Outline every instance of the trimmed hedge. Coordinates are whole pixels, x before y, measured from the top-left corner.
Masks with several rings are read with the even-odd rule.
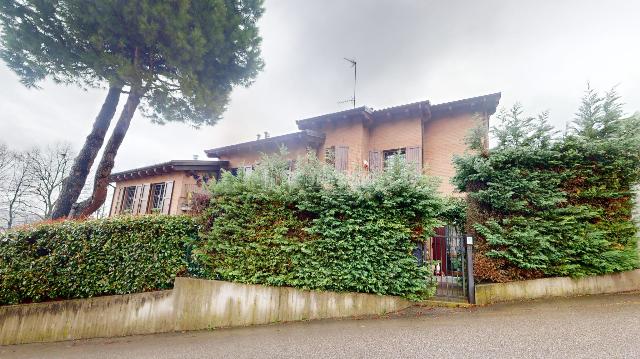
[[[233,176],[227,172],[213,187],[213,196],[211,204],[203,216],[202,245],[199,256],[209,278],[246,283],[297,287],[307,289],[361,292],[404,296],[411,299],[418,299],[430,295],[433,289],[432,275],[425,266],[420,266],[412,253],[418,242],[424,241],[441,222],[437,218],[444,208],[444,201],[438,196],[434,182],[399,161],[389,164],[390,169],[371,178],[367,176],[348,178],[310,156],[298,161],[298,170],[291,174],[287,171],[287,161],[278,156],[263,157],[261,164],[249,175]]]
[[[172,288],[174,277],[196,270],[190,260],[193,243],[197,237],[198,227],[193,218],[184,216],[151,216],[131,217],[130,216],[80,222],[67,221],[41,225],[0,234],[0,304],[11,304],[59,299],[84,298],[102,295],[122,294]]]

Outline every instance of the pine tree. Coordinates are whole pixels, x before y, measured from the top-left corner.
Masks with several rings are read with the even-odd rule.
[[[127,94],[126,102],[105,149],[97,170],[93,194],[88,200],[76,205],[75,216],[86,216],[94,211],[105,201],[108,179],[119,147],[125,136],[134,113],[140,106],[143,114],[156,123],[176,121],[198,126],[215,124],[225,110],[232,87],[249,85],[262,67],[257,21],[263,12],[262,0],[197,0],[193,1],[127,0],[86,1],[82,0],[0,0],[0,15],[1,29],[0,56],[27,87],[35,87],[41,81],[48,78],[61,83],[90,87],[108,87],[109,91],[89,136],[74,163],[70,176],[66,179],[52,217],[57,218],[69,215],[104,139],[122,92]]]

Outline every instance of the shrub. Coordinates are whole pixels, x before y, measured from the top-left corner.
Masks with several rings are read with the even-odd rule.
[[[0,304],[9,304],[57,299],[83,298],[111,294],[121,294],[171,288],[176,275],[198,270],[190,262],[190,252],[198,231],[196,223],[192,218],[183,216],[155,216],[121,217],[80,222],[68,221],[40,225],[0,234]]]
[[[546,125],[546,113],[538,118],[524,117],[519,106],[501,114],[502,126],[493,130],[499,144],[489,151],[482,151],[456,158],[457,173],[454,181],[460,190],[469,192],[470,203],[469,220],[479,236],[476,249],[476,276],[483,280],[504,281],[552,276],[582,276],[603,274],[638,268],[638,261],[636,229],[631,219],[633,185],[640,180],[640,146],[638,134],[639,118],[622,118],[614,91],[603,98],[595,97],[590,90],[579,112],[575,130],[558,139],[550,126]]]
[[[425,240],[440,223],[436,218],[445,206],[438,196],[433,181],[398,160],[394,162],[389,170],[372,177],[362,174],[349,178],[322,164],[311,154],[297,162],[299,168],[293,173],[287,172],[287,163],[282,156],[265,157],[252,174],[234,177],[227,172],[212,188],[213,195],[211,204],[203,216],[203,247],[199,255],[208,276],[213,278],[248,283],[298,287],[308,289],[362,292],[405,296],[414,300],[427,295],[431,289],[431,278],[427,268],[419,266],[412,252],[417,242]]]

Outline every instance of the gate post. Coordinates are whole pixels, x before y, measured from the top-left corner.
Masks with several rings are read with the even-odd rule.
[[[475,285],[474,278],[473,255],[473,237],[469,236],[466,239],[466,250],[468,278],[468,298],[470,304],[475,304],[476,300],[475,299]]]

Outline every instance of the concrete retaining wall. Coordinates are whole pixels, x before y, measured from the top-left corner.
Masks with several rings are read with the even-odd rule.
[[[4,345],[9,344],[56,341],[97,337],[111,337],[172,331],[174,324],[172,290],[162,291],[74,300],[7,306],[0,307],[0,344]]]
[[[637,235],[640,239],[640,185],[635,185],[634,207],[632,211],[632,217],[636,224],[638,230]],[[640,243],[638,246],[638,251],[640,254]]]
[[[271,287],[185,278],[177,278],[173,290],[43,303],[6,306],[0,307],[0,345],[36,342],[45,342],[100,337],[111,337],[168,332],[179,330],[195,330],[220,327],[241,326],[300,320],[344,317],[381,314],[407,308],[411,303],[401,298],[357,293],[342,293],[306,291],[283,287]]]
[[[615,293],[640,290],[640,270],[636,270],[614,274],[575,279],[567,277],[561,277],[503,283],[486,284],[476,285],[476,304],[481,305],[502,302],[553,297],[577,296],[581,295]]]

